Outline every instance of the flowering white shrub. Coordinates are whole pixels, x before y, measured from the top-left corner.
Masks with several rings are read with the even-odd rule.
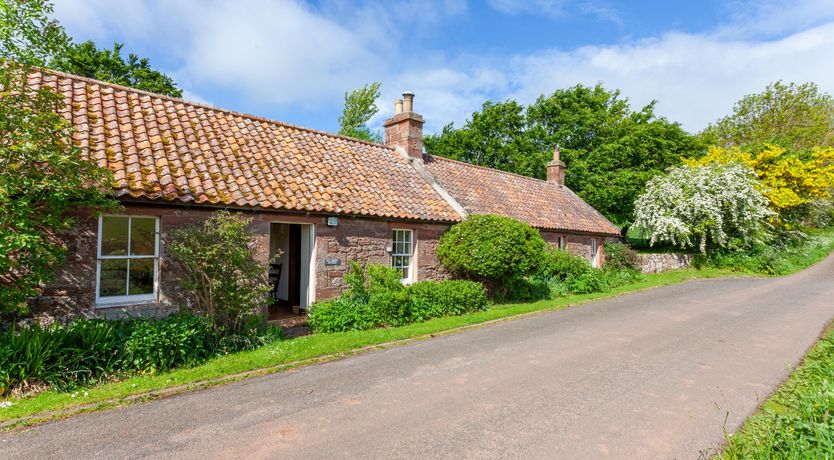
[[[712,164],[707,166],[683,166],[671,169],[667,174],[653,178],[647,184],[646,190],[635,202],[636,219],[634,225],[639,229],[651,235],[651,244],[658,242],[667,242],[683,248],[698,246],[701,252],[706,252],[708,245],[729,248],[737,246],[746,246],[759,241],[765,234],[766,220],[774,214],[769,208],[767,199],[755,188],[755,174],[749,167],[739,164]]]

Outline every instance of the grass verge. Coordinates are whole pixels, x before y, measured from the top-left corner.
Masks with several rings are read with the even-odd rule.
[[[70,393],[51,390],[26,398],[11,398],[0,400],[0,425],[5,430],[65,417],[69,415],[147,400],[200,388],[217,385],[257,375],[262,375],[308,364],[336,359],[373,348],[392,346],[495,321],[532,313],[556,310],[598,299],[694,279],[720,277],[736,274],[726,270],[713,269],[699,270],[691,269],[648,275],[646,280],[617,288],[609,292],[579,295],[528,303],[504,304],[496,305],[486,311],[458,316],[439,318],[402,327],[353,332],[318,334],[277,342],[252,351],[233,354],[213,359],[200,366],[181,369],[166,373],[134,376],[121,381],[104,384]]]
[[[722,459],[834,459],[834,330],[830,329],[811,350],[790,377],[762,406],[756,414],[748,418],[738,432],[728,436],[728,445],[715,458]]]

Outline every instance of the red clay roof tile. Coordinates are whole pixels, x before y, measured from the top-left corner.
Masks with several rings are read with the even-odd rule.
[[[283,210],[362,215],[401,219],[452,222],[460,220],[460,215],[409,165],[407,160],[391,148],[180,100],[52,71],[42,71],[30,75],[30,84],[36,87],[43,85],[56,89],[66,97],[66,109],[62,112],[75,128],[73,139],[89,158],[110,169],[115,177],[117,195],[144,199],[261,207]]]
[[[619,235],[619,229],[601,214],[581,199],[565,186],[536,179],[438,157],[426,156],[425,163],[427,168],[441,185],[471,214],[500,214],[524,221],[537,228],[552,230],[560,230],[612,235]]]

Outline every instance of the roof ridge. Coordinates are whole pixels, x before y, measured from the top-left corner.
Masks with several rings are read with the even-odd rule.
[[[554,183],[548,181],[537,178],[499,169],[481,165],[470,163],[463,161],[435,155],[429,154],[430,157],[439,159],[476,168],[492,171],[517,177],[521,178],[535,181],[547,184],[552,184]],[[569,189],[566,185],[563,184],[559,186],[564,188]],[[559,184],[553,184],[558,186]]]
[[[348,141],[389,150],[393,150],[393,148],[384,144],[367,141],[346,136],[339,134],[302,126],[282,121],[250,114],[212,105],[208,103],[198,102],[161,94],[82,76],[77,75],[45,67],[34,67],[42,73],[46,73],[71,79],[113,88],[119,90],[127,91],[161,99],[225,113],[256,121],[264,122],[281,126],[288,128],[296,129]]]

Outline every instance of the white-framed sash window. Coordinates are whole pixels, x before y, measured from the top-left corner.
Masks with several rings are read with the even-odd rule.
[[[558,239],[558,245],[559,249],[565,250],[566,248],[566,238],[563,236],[559,236]]]
[[[132,216],[106,215],[99,217],[96,286],[96,304],[102,306],[122,305],[156,301],[158,288],[159,226],[159,218],[151,216]]]
[[[394,229],[392,237],[393,239],[392,243],[391,262],[392,267],[398,270],[402,273],[401,280],[404,284],[408,284],[414,281],[413,272],[413,256],[414,252],[413,235],[413,230]]]

